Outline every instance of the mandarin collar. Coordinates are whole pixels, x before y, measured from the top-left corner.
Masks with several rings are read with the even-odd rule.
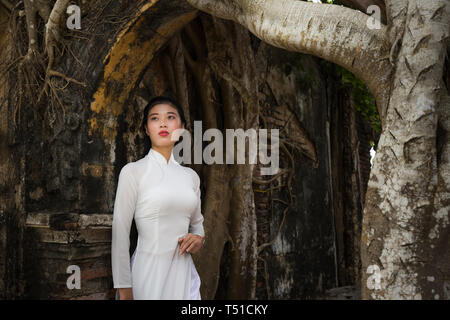
[[[159,152],[152,148],[150,148],[148,155],[158,162],[159,164],[168,166],[170,163],[177,164],[179,163],[175,160],[173,153],[173,149],[169,160],[169,162],[167,162],[166,158]]]

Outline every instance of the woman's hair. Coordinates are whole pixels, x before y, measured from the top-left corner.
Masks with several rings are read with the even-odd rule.
[[[144,108],[142,125],[142,129],[146,138],[145,141],[144,156],[147,154],[152,146],[150,137],[147,136],[145,132],[145,128],[147,124],[148,116],[151,109],[155,106],[161,104],[166,104],[170,105],[176,109],[177,109],[179,115],[182,123],[186,128],[186,121],[183,109],[178,102],[174,99],[170,97],[166,96],[154,96],[148,103]],[[181,142],[181,137],[175,144],[175,145]]]

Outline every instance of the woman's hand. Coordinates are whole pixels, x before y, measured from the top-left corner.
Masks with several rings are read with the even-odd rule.
[[[177,243],[181,243],[180,248],[179,254],[182,255],[185,251],[190,253],[193,254],[199,251],[203,245],[203,243],[205,236],[202,236],[195,234],[188,233],[184,238],[179,238]]]
[[[119,300],[133,300],[133,295],[132,288],[120,288],[118,289],[119,293]]]

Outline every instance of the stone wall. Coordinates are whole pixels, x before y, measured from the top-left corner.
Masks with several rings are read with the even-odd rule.
[[[113,299],[115,293],[112,287],[111,258],[111,232],[112,214],[71,214],[29,213],[27,216],[25,234],[25,244],[26,250],[24,258],[25,268],[25,299]],[[76,273],[69,266],[77,266],[80,271],[80,288],[75,288],[69,284],[75,284],[75,280],[69,278]]]
[[[13,299],[23,294],[22,228],[24,221],[24,188],[25,184],[23,175],[24,161],[23,156],[24,146],[20,144],[17,134],[19,125],[15,123],[17,110],[9,108],[10,96],[9,94],[15,87],[7,73],[2,72],[0,78],[0,201],[0,299]],[[11,44],[7,26],[8,20],[7,12],[0,5],[0,62],[2,62],[0,70],[4,70],[4,65],[11,53]]]

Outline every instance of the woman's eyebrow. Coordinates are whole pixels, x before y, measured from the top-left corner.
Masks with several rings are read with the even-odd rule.
[[[168,111],[167,114],[172,114],[176,115],[176,113],[171,111]],[[151,113],[149,116],[155,115],[159,115],[159,113]]]

